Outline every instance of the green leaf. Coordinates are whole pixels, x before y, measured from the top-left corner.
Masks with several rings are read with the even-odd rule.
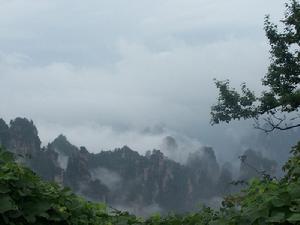
[[[289,209],[290,211],[296,213],[300,212],[300,205],[293,205],[295,206],[291,206]]]
[[[0,154],[0,162],[6,162],[4,163],[11,162],[14,160],[14,157],[12,153],[1,149]]]
[[[25,217],[26,221],[31,224],[36,222],[36,217],[33,215],[28,215],[26,216]]]
[[[300,213],[295,213],[297,214],[292,214],[292,216],[290,216],[287,220],[290,222],[295,222],[300,221]]]
[[[16,207],[12,200],[9,196],[0,196],[0,213],[3,213],[11,210],[15,210],[16,208]]]
[[[294,185],[289,188],[290,189],[289,192],[292,199],[295,199],[300,197],[300,185]]]
[[[49,214],[44,212],[45,213],[42,213],[38,216],[43,217],[45,217],[43,218],[49,219]]]
[[[0,194],[5,194],[9,192],[10,192],[10,190],[7,185],[3,184],[0,184]]]
[[[40,202],[26,202],[24,205],[24,212],[29,215],[29,214],[34,215],[40,216],[38,215],[42,214],[51,208],[51,203],[40,200]]]
[[[293,171],[293,174],[296,175],[300,175],[300,167],[296,167]]]
[[[285,200],[277,197],[276,197],[272,199],[271,202],[273,206],[277,207],[281,207],[286,205],[286,201],[283,201]]]
[[[275,212],[277,213],[272,213],[271,217],[268,219],[268,222],[277,223],[283,222],[285,218],[285,213],[281,212]]]

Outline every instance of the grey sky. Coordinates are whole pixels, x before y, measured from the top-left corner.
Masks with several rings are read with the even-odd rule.
[[[216,98],[216,90],[213,84],[213,78],[223,79],[229,78],[236,87],[245,80],[254,90],[259,90],[260,80],[266,71],[268,63],[268,46],[263,29],[264,16],[269,13],[275,23],[283,16],[284,1],[274,0],[151,0],[89,0],[85,1],[73,0],[0,0],[0,97],[1,105],[0,116],[7,121],[17,116],[23,116],[33,119],[37,125],[44,143],[48,142],[60,133],[64,133],[76,144],[85,145],[94,151],[126,145],[145,150],[158,147],[162,137],[169,134],[180,137],[194,146],[204,144],[215,146],[220,155],[226,155],[229,150],[221,152],[220,145],[229,149],[247,131],[235,125],[215,127],[209,127],[209,111]],[[154,132],[156,127],[162,127],[161,132]],[[147,127],[151,127],[150,132],[143,132]]]

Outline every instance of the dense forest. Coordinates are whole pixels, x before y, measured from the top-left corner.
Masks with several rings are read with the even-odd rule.
[[[230,164],[219,165],[212,147],[203,147],[189,156],[186,164],[179,163],[168,158],[157,149],[142,155],[126,146],[112,151],[105,151],[95,154],[91,153],[84,147],[75,147],[62,134],[45,147],[41,147],[38,131],[33,122],[23,118],[16,118],[7,125],[4,120],[0,119],[0,205],[0,224],[61,224],[146,225],[213,225],[222,224],[226,225],[293,224],[300,224],[300,142],[292,147],[289,158],[283,167],[283,177],[276,177],[276,162],[251,149],[240,156],[240,171],[234,178]],[[254,119],[256,129],[266,132],[296,130],[300,127],[298,111],[300,104],[299,78],[300,74],[300,2],[293,0],[286,5],[285,17],[282,21],[283,29],[272,23],[267,15],[265,22],[265,31],[271,46],[271,65],[261,84],[267,89],[258,96],[244,84],[241,85],[241,93],[230,87],[229,80],[215,82],[220,95],[217,104],[211,107],[212,125],[233,120]],[[130,209],[140,215],[160,211],[164,215],[154,214],[146,218],[142,218],[119,209],[120,207]],[[222,198],[219,207],[208,206],[214,198]],[[171,137],[167,137],[166,143],[173,147],[175,142]],[[207,204],[196,208],[199,201]],[[136,210],[141,206],[145,208],[140,211]]]

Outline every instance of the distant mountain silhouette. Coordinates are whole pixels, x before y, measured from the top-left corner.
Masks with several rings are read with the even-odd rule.
[[[168,158],[160,150],[154,150],[143,156],[126,146],[110,151],[103,151],[97,154],[91,153],[84,147],[77,147],[71,144],[64,135],[60,135],[45,147],[41,147],[41,142],[39,138],[37,129],[32,121],[25,118],[17,118],[8,125],[0,118],[0,144],[10,151],[15,153],[20,163],[25,163],[39,175],[46,180],[55,181],[70,188],[77,193],[92,201],[103,201],[112,206],[117,208],[130,210],[135,213],[143,215],[159,210],[163,213],[172,211],[183,212],[195,209],[200,203],[215,204],[215,200],[233,191],[230,183],[232,179],[232,167],[229,163],[219,166],[213,149],[208,147],[201,148],[189,156],[187,163],[183,165]],[[275,162],[264,158],[253,150],[245,152],[259,169],[263,169],[268,173],[274,173]],[[245,165],[241,165],[241,177],[248,179],[256,175],[252,170]],[[177,148],[176,142],[170,137],[166,137],[164,144],[168,147],[168,151],[172,152],[172,148]]]

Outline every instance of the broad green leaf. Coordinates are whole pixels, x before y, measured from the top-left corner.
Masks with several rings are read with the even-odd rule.
[[[23,207],[24,207],[24,211],[27,215],[31,214],[32,215],[39,215],[45,212],[51,208],[51,204],[50,202],[46,202],[42,200],[39,202],[35,202],[37,201],[31,202],[26,202]]]
[[[34,215],[30,214],[26,216],[25,217],[26,221],[30,224],[32,224],[36,222],[36,217]]]
[[[16,205],[13,203],[12,199],[8,196],[0,196],[0,213],[3,213],[11,210],[15,210],[16,209]]]
[[[293,171],[293,174],[298,175],[300,175],[300,167],[296,167]]]
[[[292,206],[289,208],[291,212],[299,212],[300,214],[300,205],[295,205],[293,206]]]
[[[289,192],[292,199],[300,198],[300,186],[299,184],[297,185],[293,185],[289,188]]]
[[[286,200],[285,202],[286,199],[282,199],[278,197],[274,197],[271,201],[272,205],[276,207],[281,207],[287,204]]]
[[[5,163],[10,162],[12,162],[14,158],[13,154],[12,153],[7,151],[1,150],[0,153],[0,161]]]
[[[283,222],[285,218],[285,213],[283,212],[275,212],[277,213],[273,213],[269,219],[268,217],[268,222],[277,223]]]
[[[295,222],[300,221],[300,213],[294,213],[296,214],[292,214],[287,220],[290,222]]]
[[[5,194],[9,192],[10,192],[10,190],[8,186],[4,184],[0,184],[0,194]]]

